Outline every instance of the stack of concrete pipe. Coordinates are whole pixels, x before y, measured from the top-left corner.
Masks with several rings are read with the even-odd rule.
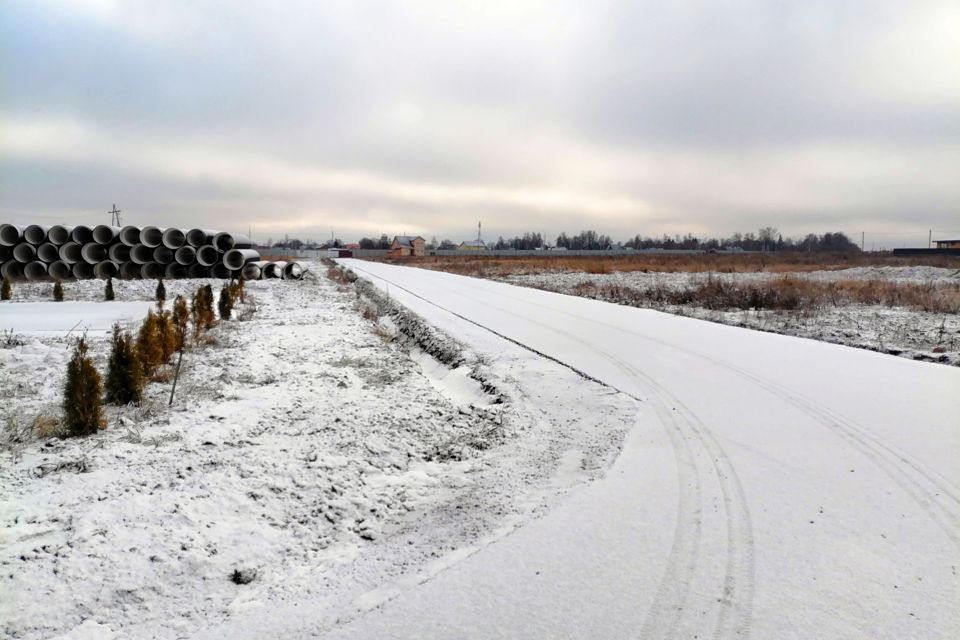
[[[279,277],[298,279],[304,271],[299,263],[264,263],[248,238],[214,230],[125,226],[121,228],[104,225],[95,226],[31,225],[23,227],[10,224],[0,224],[0,275],[8,279],[43,280],[47,279],[134,278],[242,278]]]

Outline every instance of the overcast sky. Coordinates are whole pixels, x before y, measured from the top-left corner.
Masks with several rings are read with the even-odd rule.
[[[460,240],[474,235],[480,219],[487,239],[536,229],[551,235],[591,228],[618,238],[669,233],[724,235],[773,225],[786,235],[840,230],[883,246],[925,242],[929,227],[960,236],[960,2],[874,0],[677,2],[557,1],[422,2],[185,0],[4,0],[0,9],[0,219],[13,222],[106,222],[113,201],[124,210],[125,223],[252,230],[259,240],[284,234],[316,238],[408,233]]]

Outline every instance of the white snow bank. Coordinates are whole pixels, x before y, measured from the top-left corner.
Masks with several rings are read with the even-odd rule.
[[[35,335],[61,335],[69,333],[98,332],[108,332],[115,323],[127,324],[140,321],[145,316],[154,303],[142,301],[123,301],[101,302],[71,301],[56,302],[52,301],[42,302],[9,302],[0,304],[0,330],[4,331],[13,330],[16,334]]]

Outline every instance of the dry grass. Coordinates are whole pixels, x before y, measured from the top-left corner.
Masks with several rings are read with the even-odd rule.
[[[785,252],[757,254],[680,254],[621,256],[567,256],[555,253],[538,256],[501,257],[483,256],[431,256],[419,258],[382,258],[377,260],[388,262],[394,262],[479,277],[503,277],[507,275],[545,273],[565,271],[595,274],[638,271],[651,272],[711,272],[730,273],[753,272],[801,272],[844,269],[865,266],[930,266],[960,269],[960,257],[948,256],[924,256],[894,257],[890,254],[790,253]]]

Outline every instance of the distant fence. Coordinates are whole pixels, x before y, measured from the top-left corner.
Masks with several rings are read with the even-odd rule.
[[[960,256],[960,249],[907,248],[894,248],[892,253],[896,256],[928,256],[933,255],[956,256]]]

